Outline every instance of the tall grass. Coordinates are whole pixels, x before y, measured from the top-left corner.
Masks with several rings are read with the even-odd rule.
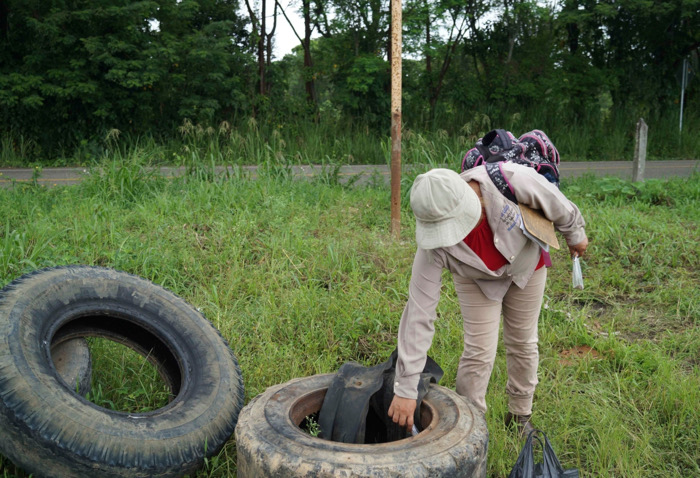
[[[316,123],[302,119],[285,122],[251,118],[234,124],[225,121],[215,125],[194,124],[186,119],[170,137],[156,138],[123,133],[115,128],[90,141],[84,140],[74,149],[59,157],[45,157],[35,141],[11,132],[4,132],[0,138],[0,166],[14,167],[35,165],[48,166],[74,165],[91,166],[147,155],[151,163],[158,165],[172,165],[198,168],[202,163],[219,165],[312,164],[384,164],[389,162],[389,132],[370,128],[364,125],[338,119],[326,120]],[[483,111],[460,115],[448,124],[427,131],[406,117],[403,128],[402,160],[403,164],[424,164],[428,162],[456,164],[477,139],[493,128],[505,128],[517,135],[533,129],[541,129],[547,132],[562,155],[563,161],[614,160],[631,160],[634,149],[636,123],[642,115],[633,111],[615,110],[580,118],[562,117],[561,113],[541,108],[491,114],[486,106]],[[686,113],[682,135],[678,130],[678,115],[672,112],[664,115],[644,118],[649,127],[648,159],[692,159],[700,157],[700,136],[694,133],[700,126],[700,118],[690,110]]]
[[[92,375],[90,392],[85,397],[90,401],[101,407],[112,410],[129,413],[143,413],[161,408],[168,404],[171,397],[171,392],[166,384],[159,374],[157,368],[144,357],[130,348],[107,339],[90,337],[87,340],[93,367],[95,371]]]
[[[9,131],[3,131],[0,137],[0,164],[4,167],[24,167],[31,166],[35,160],[41,156],[41,149],[35,141],[11,130]]]
[[[402,237],[396,242],[389,235],[389,191],[383,187],[346,187],[327,176],[316,181],[293,182],[281,167],[264,169],[257,180],[212,175],[206,159],[182,178],[169,181],[150,176],[145,166],[153,157],[134,154],[120,168],[105,166],[79,186],[47,189],[24,184],[0,192],[0,282],[4,284],[33,269],[64,264],[86,264],[112,267],[145,277],[170,289],[201,310],[224,335],[241,363],[248,401],[272,385],[303,376],[336,371],[347,360],[373,365],[386,359],[395,346],[399,318],[406,301],[414,248],[410,209],[404,204]],[[700,293],[696,254],[700,247],[700,178],[695,177],[633,184],[622,180],[585,178],[566,182],[562,188],[581,208],[587,220],[591,245],[583,267],[585,290],[571,289],[571,264],[564,250],[554,254],[540,325],[540,384],[535,397],[534,422],[548,433],[564,466],[580,468],[582,476],[694,476],[700,474],[700,367]],[[488,476],[507,476],[523,444],[504,427],[506,366],[503,352],[500,348],[487,398],[489,435]],[[453,387],[462,342],[461,317],[449,275],[445,276],[435,339],[430,355],[446,370],[442,385]],[[121,370],[142,366],[127,356],[123,365],[97,364],[97,373],[106,378],[95,393],[103,406],[125,409],[159,406],[149,399],[134,405],[130,397],[151,390],[157,398],[158,382],[121,384]],[[232,439],[217,457],[209,460],[198,476],[224,477],[236,474],[236,442]],[[26,476],[4,459],[1,463],[3,476]],[[567,353],[588,350],[587,355],[570,358]]]

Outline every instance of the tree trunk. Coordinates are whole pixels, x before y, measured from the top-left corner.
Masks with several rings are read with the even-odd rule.
[[[310,0],[303,0],[304,33],[303,50],[304,48],[304,60],[305,88],[307,103],[313,107],[314,111],[316,110],[315,99],[315,88],[313,74],[313,64],[310,51],[311,33],[311,15]]]
[[[478,18],[471,12],[469,16],[470,29],[473,36],[473,40],[472,55],[474,63],[474,69],[477,77],[482,87],[487,88],[490,76],[489,73],[489,66],[478,49],[477,46],[483,43],[482,36],[479,31],[476,24]],[[483,74],[480,70],[479,65],[481,65],[483,69]]]
[[[445,51],[445,55],[436,82],[431,82],[431,89],[429,97],[429,100],[431,119],[434,118],[436,105],[440,95],[446,74],[448,70],[456,50],[457,45],[461,42],[464,36],[465,30],[463,21],[463,25],[458,27],[454,40],[451,33],[447,43],[447,47]],[[457,17],[452,18],[456,26]]]
[[[427,90],[428,98],[433,98],[432,58],[431,51],[431,31],[430,26],[431,20],[430,15],[429,4],[426,0],[426,47],[425,45],[426,53],[425,52],[426,60],[426,75],[428,82]],[[430,113],[431,119],[434,113],[433,109],[433,105],[431,104]]]
[[[265,76],[265,48],[266,22],[266,0],[261,1],[262,6],[260,24],[261,24],[259,37],[258,40],[258,58],[259,80],[259,92],[263,97],[266,93]]]
[[[567,33],[567,41],[570,53],[573,55],[577,52],[579,45],[579,35],[580,33],[578,25],[576,22],[568,22],[565,26]],[[570,11],[575,12],[579,11],[578,10],[578,1],[573,1],[564,6],[564,12]]]
[[[266,47],[266,54],[265,65],[266,71],[270,67],[273,54],[272,51],[273,41],[277,23],[277,16],[278,4],[279,3],[275,2],[273,14],[273,23],[269,33],[265,33]],[[271,90],[272,86],[269,82],[266,82],[265,87],[265,95],[269,95]]]
[[[253,10],[249,0],[245,0],[245,2],[250,18],[252,28],[251,37],[256,39],[257,43],[258,79],[258,91],[261,95],[265,95],[265,69],[264,40],[265,36],[264,25],[264,1],[263,3],[262,26],[260,23],[254,11]],[[257,107],[254,101],[252,114],[256,117],[256,111]]]

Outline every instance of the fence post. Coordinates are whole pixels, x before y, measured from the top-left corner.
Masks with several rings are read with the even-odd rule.
[[[640,118],[636,126],[636,139],[633,166],[633,182],[644,181],[644,173],[646,157],[647,145],[648,126],[642,118]]]
[[[402,0],[391,0],[391,235],[396,240],[400,240],[400,211],[401,201],[400,197],[401,189],[401,132],[402,112],[401,108],[402,90]]]

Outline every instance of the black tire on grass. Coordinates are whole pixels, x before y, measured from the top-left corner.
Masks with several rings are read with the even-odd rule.
[[[42,476],[73,477],[165,477],[191,474],[202,465],[204,458],[215,455],[233,433],[244,398],[242,377],[235,357],[216,329],[196,310],[179,297],[146,280],[110,269],[76,266],[41,270],[18,279],[0,291],[0,452],[26,471]],[[107,410],[84,399],[58,375],[51,358],[51,345],[82,336],[104,337],[133,348],[155,365],[172,393],[172,400],[165,407],[146,413],[126,413]]]
[[[422,432],[410,438],[387,443],[365,445],[334,442],[314,437],[300,428],[306,417],[319,412],[333,374],[296,379],[270,388],[252,400],[241,412],[236,430],[238,478],[279,478],[302,477],[326,478],[337,477],[439,477],[444,478],[467,477],[485,477],[488,433],[484,417],[471,403],[447,388],[433,385],[425,396],[421,410]]]

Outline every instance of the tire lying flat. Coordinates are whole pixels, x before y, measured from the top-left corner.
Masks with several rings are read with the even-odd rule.
[[[386,443],[370,445],[349,444],[329,441],[311,436],[299,427],[305,417],[319,411],[333,374],[296,379],[270,388],[250,402],[241,412],[236,430],[237,464],[239,478],[282,478],[311,476],[315,478],[349,477],[485,477],[488,436],[485,419],[467,400],[446,388],[433,385],[424,399],[423,432],[407,439]]]
[[[180,298],[149,281],[109,269],[77,266],[41,270],[18,279],[0,291],[0,452],[26,471],[42,476],[78,477],[169,477],[192,473],[203,464],[204,457],[215,455],[233,433],[244,398],[242,377],[235,357],[219,333],[202,315]],[[103,337],[131,347],[153,363],[173,393],[169,405],[151,412],[134,414],[111,411],[88,402],[61,378],[51,358],[51,345],[84,336]]]

